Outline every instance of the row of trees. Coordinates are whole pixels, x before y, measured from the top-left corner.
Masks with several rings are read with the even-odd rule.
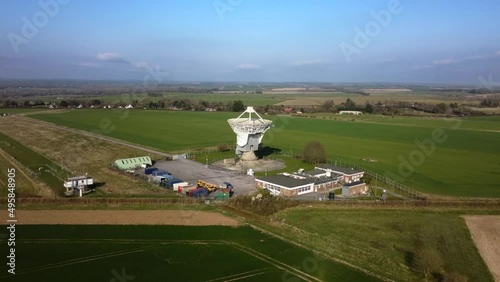
[[[213,109],[219,111],[232,111],[237,112],[244,111],[245,107],[241,100],[231,101],[226,103],[220,102],[210,102],[202,100],[180,99],[171,100],[169,99],[164,99],[156,101],[149,100],[147,99],[142,101],[136,100],[132,100],[129,104],[121,101],[117,102],[106,102],[100,99],[84,100],[69,99],[67,100],[62,100],[55,104],[59,107],[64,108],[81,106],[85,108],[110,106],[114,108],[119,107],[124,107],[130,104],[134,108],[164,109],[168,108],[172,109],[187,110],[204,111],[207,109]],[[26,102],[20,105],[17,103],[12,103],[9,101],[5,101],[4,107],[29,107],[41,105],[47,105],[51,103],[41,103],[35,104]]]

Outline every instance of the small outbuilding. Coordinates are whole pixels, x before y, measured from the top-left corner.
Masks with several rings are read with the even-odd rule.
[[[346,183],[342,186],[342,195],[347,197],[352,196],[356,196],[366,194],[368,188],[365,183],[364,183],[360,181],[356,181],[358,182]]]
[[[144,157],[139,157],[124,159],[119,159],[115,161],[113,165],[117,168],[121,170],[125,170],[134,169],[144,164],[151,166],[152,165],[152,161],[150,157],[148,156],[142,156]]]
[[[361,115],[364,113],[360,111],[341,111],[338,113],[342,115],[345,114],[357,115]]]

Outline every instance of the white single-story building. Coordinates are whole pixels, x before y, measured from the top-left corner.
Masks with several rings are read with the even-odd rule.
[[[348,114],[357,115],[361,115],[364,113],[360,111],[340,111],[339,114]]]
[[[324,177],[320,178],[310,177],[305,177],[294,174],[288,174],[286,175],[281,174],[277,175],[258,178],[255,179],[256,185],[259,189],[267,189],[274,195],[281,195],[291,197],[314,192],[325,191],[338,185],[338,181],[336,178]]]

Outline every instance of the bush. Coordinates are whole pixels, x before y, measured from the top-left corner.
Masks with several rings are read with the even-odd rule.
[[[435,250],[427,247],[419,246],[416,250],[414,255],[413,262],[413,266],[415,271],[421,274],[425,277],[429,277],[433,273],[439,272],[443,265],[443,261],[439,253]]]
[[[307,163],[312,164],[317,164],[326,162],[327,156],[326,152],[322,144],[317,141],[313,141],[306,144],[303,150],[302,156],[302,160]]]
[[[273,214],[281,210],[288,208],[297,206],[299,204],[295,201],[291,200],[287,198],[272,196],[267,189],[262,189],[251,195],[241,195],[230,199],[227,203],[230,205],[243,210],[251,212],[256,214],[265,216]]]

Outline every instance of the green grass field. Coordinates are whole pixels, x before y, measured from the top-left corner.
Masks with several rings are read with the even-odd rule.
[[[31,181],[29,181],[28,177],[22,173],[19,169],[15,167],[13,163],[7,157],[0,153],[0,185],[3,189],[0,189],[0,197],[7,197],[8,191],[5,187],[8,187],[8,175],[7,171],[14,168],[16,173],[15,172],[16,189],[17,195],[24,195],[29,194],[31,195],[36,194],[36,189]],[[0,150],[3,148],[0,146]]]
[[[369,270],[387,277],[396,281],[422,281],[422,276],[414,270],[412,261],[415,257],[416,244],[422,244],[427,248],[431,248],[437,251],[444,262],[442,268],[444,273],[458,273],[467,277],[469,281],[494,281],[472,240],[464,220],[459,213],[440,211],[394,210],[344,210],[321,208],[295,208],[280,212],[276,217],[278,221],[283,219],[289,224],[304,231],[299,233],[296,229],[283,228],[282,232],[306,238],[309,246],[327,251],[330,255],[365,267]]]
[[[122,281],[230,281],[234,280],[257,281],[376,281],[379,280],[352,268],[315,255],[311,252],[247,227],[145,226],[16,226],[16,275],[7,274],[7,264],[2,264],[0,277],[1,281],[35,281],[43,277],[43,281],[120,281],[116,274],[126,274],[130,279]],[[7,254],[7,246],[6,239],[0,240],[2,254]]]
[[[314,114],[315,118],[320,119],[331,119],[341,121],[350,121],[381,124],[406,126],[425,127],[449,127],[458,124],[460,129],[494,131],[500,131],[500,117],[484,117],[462,118],[463,119],[455,118],[446,119],[441,117],[421,116],[423,117],[395,116],[369,115],[351,116],[353,115],[343,115],[320,113],[318,114]]]
[[[20,143],[6,135],[0,132],[0,142],[3,150],[15,158],[19,162],[36,174],[36,177],[45,183],[57,194],[62,194],[64,190],[63,184],[63,180],[68,174],[66,170],[62,168],[57,164]]]
[[[498,159],[500,152],[500,133],[491,131],[500,122],[500,117],[486,117],[462,119],[401,118],[393,119],[377,116],[367,116],[361,121],[301,118],[275,116],[267,117],[274,120],[275,127],[266,133],[263,142],[266,146],[280,149],[285,152],[300,152],[306,142],[316,140],[322,143],[333,160],[355,163],[383,175],[387,175],[421,192],[464,197],[500,197],[500,163]],[[66,126],[89,131],[106,132],[109,136],[167,151],[174,151],[234,143],[235,137],[225,120],[238,114],[236,113],[175,112],[169,111],[133,110],[126,112],[116,112],[112,110],[74,110],[66,113],[37,115],[31,117]],[[435,145],[429,145],[433,137],[433,130],[439,130],[442,134],[439,139],[444,142],[432,141]],[[427,142],[428,155],[415,142]],[[377,162],[363,162],[362,158],[370,158]]]

